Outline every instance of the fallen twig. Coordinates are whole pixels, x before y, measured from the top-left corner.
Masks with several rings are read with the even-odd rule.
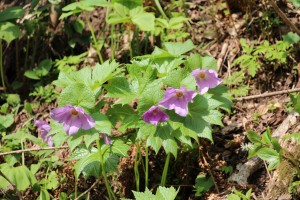
[[[287,17],[277,5],[274,0],[269,0],[269,2],[274,9],[281,18],[291,29],[291,30],[295,32],[299,35],[300,35],[300,31]]]
[[[61,146],[59,147],[51,147],[37,148],[27,149],[21,150],[17,150],[8,152],[0,153],[0,156],[2,156],[14,154],[29,152],[34,151],[49,150],[63,149],[70,148],[67,146]]]
[[[235,98],[232,100],[239,101],[248,100],[267,97],[278,95],[292,93],[296,92],[300,92],[300,88],[293,88],[295,89],[284,90],[280,91],[272,92],[256,95],[247,96],[243,97]]]
[[[89,192],[90,192],[90,190],[94,188],[100,181],[102,177],[101,175],[87,190],[82,193],[76,198],[74,199],[77,200],[78,200],[82,197]]]

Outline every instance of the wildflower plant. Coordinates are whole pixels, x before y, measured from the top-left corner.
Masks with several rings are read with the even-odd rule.
[[[185,55],[195,47],[190,40],[183,43],[165,43],[163,48],[156,47],[152,54],[134,58],[130,64],[121,65],[115,61],[107,61],[102,64],[98,63],[94,66],[88,66],[77,71],[69,71],[61,70],[58,77],[54,82],[56,89],[61,91],[57,101],[57,107],[50,111],[49,123],[44,121],[35,120],[34,124],[40,132],[40,137],[48,146],[59,147],[67,144],[70,150],[69,161],[76,161],[74,167],[76,183],[81,174],[84,178],[94,177],[98,179],[103,179],[110,199],[117,199],[117,194],[113,191],[109,182],[110,175],[118,172],[118,164],[121,157],[126,157],[131,147],[136,146],[134,167],[136,186],[136,191],[140,193],[140,175],[145,174],[145,192],[149,186],[149,151],[159,152],[162,147],[166,154],[166,158],[160,185],[166,186],[168,170],[172,155],[176,160],[178,150],[182,144],[192,147],[198,143],[199,138],[205,138],[213,142],[211,125],[222,125],[222,116],[221,109],[229,112],[231,104],[230,97],[225,86],[221,85],[221,80],[217,76],[216,62],[213,58],[201,56],[197,54]],[[204,87],[195,76],[195,71],[199,72],[207,72]],[[144,166],[144,174],[139,171],[140,159],[145,159]],[[129,141],[127,135],[134,135]],[[42,192],[47,193],[46,185]],[[118,132],[118,136],[116,136],[113,132]],[[50,155],[44,153],[45,157]]]

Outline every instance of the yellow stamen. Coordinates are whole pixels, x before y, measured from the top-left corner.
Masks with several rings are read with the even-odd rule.
[[[72,116],[73,115],[77,115],[78,113],[78,111],[74,109],[72,110],[71,111]]]
[[[179,99],[180,98],[183,96],[183,92],[178,91],[177,93],[176,91],[176,95]]]
[[[156,115],[158,112],[158,110],[156,109],[152,111],[152,114]]]
[[[197,75],[202,79],[204,79],[206,75],[205,72],[201,72]]]

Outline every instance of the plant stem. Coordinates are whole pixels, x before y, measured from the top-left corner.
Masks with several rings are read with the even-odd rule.
[[[164,167],[162,176],[161,183],[160,185],[163,186],[165,186],[166,182],[166,179],[168,171],[170,159],[170,155],[172,154],[168,153],[167,156]]]
[[[4,89],[5,91],[6,89],[4,77],[3,65],[2,60],[2,41],[0,38],[0,69],[1,77],[2,85]]]
[[[149,160],[148,147],[146,147],[145,150],[145,189],[148,188],[148,183],[149,169]]]
[[[139,192],[140,190],[139,186],[140,184],[140,179],[138,167],[139,167],[139,153],[140,149],[139,144],[138,142],[136,145],[136,151],[134,165],[134,170],[136,185],[136,191]]]
[[[25,155],[23,151],[22,154],[22,165],[25,166]],[[21,140],[21,149],[24,150],[24,147],[23,140]]]
[[[130,24],[127,26],[128,36],[129,49],[130,53],[130,61],[132,59],[133,55],[132,49],[132,45],[131,42],[132,44],[131,35],[131,29]]]
[[[164,12],[162,8],[160,2],[159,4],[159,0],[154,0],[155,3],[158,9],[162,16],[168,20],[168,18]]]
[[[95,47],[99,58],[101,64],[103,63],[103,59],[101,54],[100,49],[98,45],[97,40],[95,36],[94,30],[86,14],[85,13],[85,17],[88,25],[91,32],[94,44]]]
[[[101,170],[102,168],[101,172],[104,179],[105,184],[109,197],[110,200],[115,199],[113,200],[117,200],[117,199],[112,190],[110,186],[106,175],[103,159],[102,155],[101,150],[100,140],[99,139],[97,140],[96,141],[97,146],[100,156],[99,160],[100,158]]]
[[[112,24],[111,29],[111,37],[110,35],[111,39],[111,60],[114,60],[115,58],[115,26],[116,25]]]

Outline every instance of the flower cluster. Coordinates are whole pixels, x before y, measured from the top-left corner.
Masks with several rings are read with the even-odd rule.
[[[180,115],[180,116],[184,117],[188,115],[188,103],[193,103],[193,98],[198,94],[192,90],[188,90],[182,85],[179,90],[171,87],[167,88],[164,95],[164,99],[158,103],[158,106],[170,110],[174,110],[176,114]],[[191,73],[195,77],[198,88],[200,94],[206,93],[210,88],[214,88],[220,84],[222,80],[220,79],[215,71],[211,69],[208,70],[204,69],[196,69]],[[156,126],[158,123],[167,121],[170,117],[157,106],[153,106],[141,116],[146,123],[150,123]]]
[[[160,109],[160,107],[164,108],[168,110],[174,110],[176,114],[184,117],[188,115],[188,103],[193,103],[193,99],[198,94],[192,90],[187,90],[183,85],[178,89],[170,87],[166,89],[163,100],[159,101],[158,106],[153,106],[147,111],[143,113],[142,117],[145,122],[157,126],[159,122],[164,122],[169,120],[169,116],[165,112]],[[51,118],[59,123],[63,124],[64,129],[68,135],[72,135],[77,133],[80,128],[86,130],[93,128],[95,125],[95,121],[90,115],[86,114],[82,108],[74,106],[67,104],[66,106],[54,109],[50,112]],[[222,80],[218,78],[217,73],[213,70],[197,69],[191,72],[194,77],[195,77],[198,88],[199,93],[203,94],[209,90],[209,88],[213,88],[220,84]],[[53,146],[52,135],[48,135],[48,133],[51,129],[50,125],[44,121],[35,120],[35,124],[40,131],[40,136],[49,146]],[[106,144],[111,144],[111,142],[107,135],[103,134],[102,136]]]
[[[78,107],[67,104],[65,107],[57,108],[52,110],[50,113],[51,118],[58,122],[63,124],[64,128],[68,135],[70,135],[74,134],[78,132],[79,128],[86,130],[93,128],[95,126],[95,122],[92,117],[85,113],[83,109]]]
[[[45,142],[49,145],[48,146],[52,147],[53,145],[52,136],[54,135],[49,135],[49,136],[47,135],[48,133],[51,129],[50,125],[45,121],[35,120],[34,119],[34,123],[38,128],[38,129],[40,132],[40,136],[44,141]]]
[[[69,136],[78,132],[80,128],[87,130],[92,128],[95,126],[95,122],[93,118],[84,112],[85,111],[81,108],[67,104],[65,107],[61,107],[59,108],[53,109],[50,113],[51,118],[58,122],[63,124],[64,129]],[[38,128],[40,131],[40,136],[44,141],[48,143],[48,146],[53,146],[53,141],[51,140],[53,135],[47,135],[48,133],[51,129],[50,125],[45,121],[43,121],[35,120],[35,124]],[[109,138],[104,136],[105,138],[105,143],[110,144],[111,144]]]

